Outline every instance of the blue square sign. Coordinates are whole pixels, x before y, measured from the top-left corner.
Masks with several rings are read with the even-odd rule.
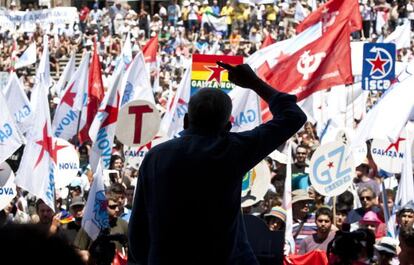
[[[395,59],[396,49],[395,44],[391,43],[365,43],[363,50],[363,60],[362,83],[362,88],[365,90],[385,90],[389,88],[395,78]]]

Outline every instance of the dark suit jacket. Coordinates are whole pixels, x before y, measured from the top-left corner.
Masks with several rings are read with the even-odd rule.
[[[168,264],[193,265],[207,264],[211,265],[228,264],[258,264],[248,243],[241,214],[241,184],[244,174],[295,133],[306,122],[306,116],[296,104],[296,96],[276,92],[271,98],[269,106],[274,118],[252,130],[240,133],[225,133],[214,135],[192,129],[185,130],[182,137],[170,140],[151,149],[147,154],[140,168],[138,182],[129,228],[130,259],[139,264],[163,265]]]

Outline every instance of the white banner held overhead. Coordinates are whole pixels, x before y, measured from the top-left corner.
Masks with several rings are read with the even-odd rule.
[[[4,32],[8,30],[12,32],[18,29],[21,32],[33,32],[36,28],[37,23],[44,29],[49,28],[51,22],[56,28],[63,27],[66,22],[72,25],[79,20],[79,16],[76,7],[55,7],[57,8],[46,9],[31,11],[22,11],[0,10],[0,32]]]

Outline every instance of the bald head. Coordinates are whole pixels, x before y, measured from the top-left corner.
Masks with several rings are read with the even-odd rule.
[[[218,89],[206,88],[202,89],[190,98],[189,106],[188,111],[188,119],[190,127],[196,128],[211,132],[217,132],[224,129],[228,123],[230,118],[232,107],[232,103],[230,98],[227,94],[222,91]]]

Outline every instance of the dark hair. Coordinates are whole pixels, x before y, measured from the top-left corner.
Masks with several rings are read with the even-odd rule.
[[[337,197],[337,204],[344,204],[352,208],[353,204],[354,196],[351,191],[345,191]]]
[[[328,244],[327,251],[327,255],[329,259],[334,258],[329,254],[333,254],[337,258],[333,260],[329,260],[329,264],[340,265],[350,265],[359,258],[363,249],[367,250],[366,251],[367,258],[372,259],[374,251],[375,236],[373,232],[369,229],[358,229],[352,232],[337,231],[333,240]],[[361,241],[366,242],[363,245]]]
[[[401,228],[399,236],[401,242],[407,246],[411,248],[413,248],[414,246],[414,228],[411,226],[401,226]]]
[[[318,209],[317,210],[315,214],[315,219],[317,219],[320,215],[324,215],[328,216],[332,223],[333,221],[333,214],[331,210],[329,208],[325,207],[321,207]]]
[[[190,98],[188,110],[188,119],[190,127],[193,127],[205,130],[211,132],[215,132],[219,131],[224,128],[229,120],[231,113],[232,107],[232,103],[230,98],[227,94],[222,91],[218,89],[208,88],[203,88]]]
[[[55,235],[49,235],[48,231],[45,227],[32,224],[11,224],[0,228],[0,248],[3,253],[14,253],[16,250],[16,246],[19,246],[19,251],[26,254],[17,256],[13,255],[2,255],[2,264],[42,264],[46,265],[58,263],[64,265],[78,265],[85,264],[74,248],[67,244],[67,243],[62,237]],[[46,249],[48,253],[48,258],[46,258],[38,253],[44,253]]]
[[[116,160],[121,159],[123,163],[124,161],[124,160],[121,156],[114,154],[111,156],[110,163],[110,169],[113,169],[113,164],[114,164]]]
[[[109,192],[116,195],[121,195],[119,194],[125,195],[126,192],[125,189],[124,185],[120,184],[122,183],[112,183],[110,187]]]

